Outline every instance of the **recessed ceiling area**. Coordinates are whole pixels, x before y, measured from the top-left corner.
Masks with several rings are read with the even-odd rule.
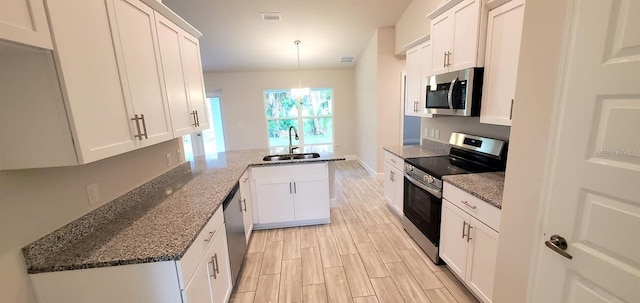
[[[297,68],[297,58],[295,40],[301,40],[300,51],[300,59],[301,69],[350,69],[354,67],[376,28],[394,26],[412,0],[199,0],[162,0],[166,5],[203,33],[200,39],[203,70],[207,72],[293,70]],[[280,13],[280,21],[263,21],[262,13]],[[341,63],[342,57],[356,57],[352,63]]]

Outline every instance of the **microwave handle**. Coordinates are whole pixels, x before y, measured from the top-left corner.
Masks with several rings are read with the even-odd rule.
[[[453,110],[454,110],[453,105],[453,91],[456,81],[457,83],[458,78],[456,77],[451,83],[450,88],[449,86],[448,99],[448,104],[450,109]]]

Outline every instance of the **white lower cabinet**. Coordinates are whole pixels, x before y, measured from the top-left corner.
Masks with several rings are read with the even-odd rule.
[[[254,188],[254,206],[255,214],[254,218],[255,228],[269,228],[311,224],[329,223],[330,217],[329,179],[327,163],[314,164],[281,165],[268,167],[254,167],[251,171],[252,184]]]
[[[384,176],[384,194],[388,204],[393,211],[402,218],[403,214],[404,181],[404,171],[403,173],[404,159],[385,151]]]
[[[446,193],[447,186],[445,186],[445,199],[443,199],[441,225],[440,250],[440,256],[447,264],[453,273],[479,298],[485,303],[492,302],[495,269],[497,254],[497,249],[499,233],[481,221],[482,217],[478,218],[447,200]],[[472,203],[486,203],[479,201],[472,201],[468,196],[464,202],[476,206]]]
[[[211,218],[180,260],[155,262],[127,265],[34,274],[30,276],[39,303],[57,303],[80,302],[104,303],[119,302],[127,303],[142,302],[167,303],[223,303],[229,300],[232,288],[227,241],[222,205]]]
[[[253,214],[253,202],[251,192],[249,170],[248,168],[241,177],[239,182],[241,201],[241,205],[243,213],[243,218],[245,234],[247,244],[248,244],[253,228],[253,221],[254,223]]]

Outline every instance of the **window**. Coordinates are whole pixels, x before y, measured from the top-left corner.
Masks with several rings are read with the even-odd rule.
[[[220,97],[214,97],[212,98],[208,98],[206,106],[207,108],[210,128],[196,133],[186,135],[182,137],[183,141],[183,147],[186,160],[191,161],[193,165],[194,157],[199,156],[206,155],[207,158],[213,159],[217,158],[217,153],[225,151],[224,133],[223,132],[220,101]]]
[[[290,89],[274,90],[268,90],[264,92],[265,108],[269,143],[269,147],[288,146],[289,142],[289,127],[294,126],[298,131],[300,141],[295,145],[310,145],[333,144],[333,118],[332,101],[333,93],[332,89],[322,88],[311,89],[309,95],[305,95],[301,97],[292,97]]]

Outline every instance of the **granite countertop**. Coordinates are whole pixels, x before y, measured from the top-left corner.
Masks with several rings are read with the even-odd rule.
[[[251,166],[294,164],[346,160],[331,148],[319,148],[320,158],[314,159],[266,162],[261,159],[268,154],[282,154],[284,150],[257,149],[208,154],[203,156],[194,158],[163,175],[51,233],[23,248],[23,252],[29,274],[59,271],[92,268],[163,261],[179,260],[233,188],[247,168]],[[315,150],[304,150],[309,153]]]
[[[487,173],[467,174],[444,176],[443,181],[448,182],[455,186],[492,205],[500,209],[502,206],[505,172],[491,172]]]
[[[448,151],[440,150],[433,150],[427,149],[420,145],[406,145],[404,146],[392,146],[384,147],[383,149],[395,155],[404,159],[410,158],[423,157],[440,156],[449,154]]]

